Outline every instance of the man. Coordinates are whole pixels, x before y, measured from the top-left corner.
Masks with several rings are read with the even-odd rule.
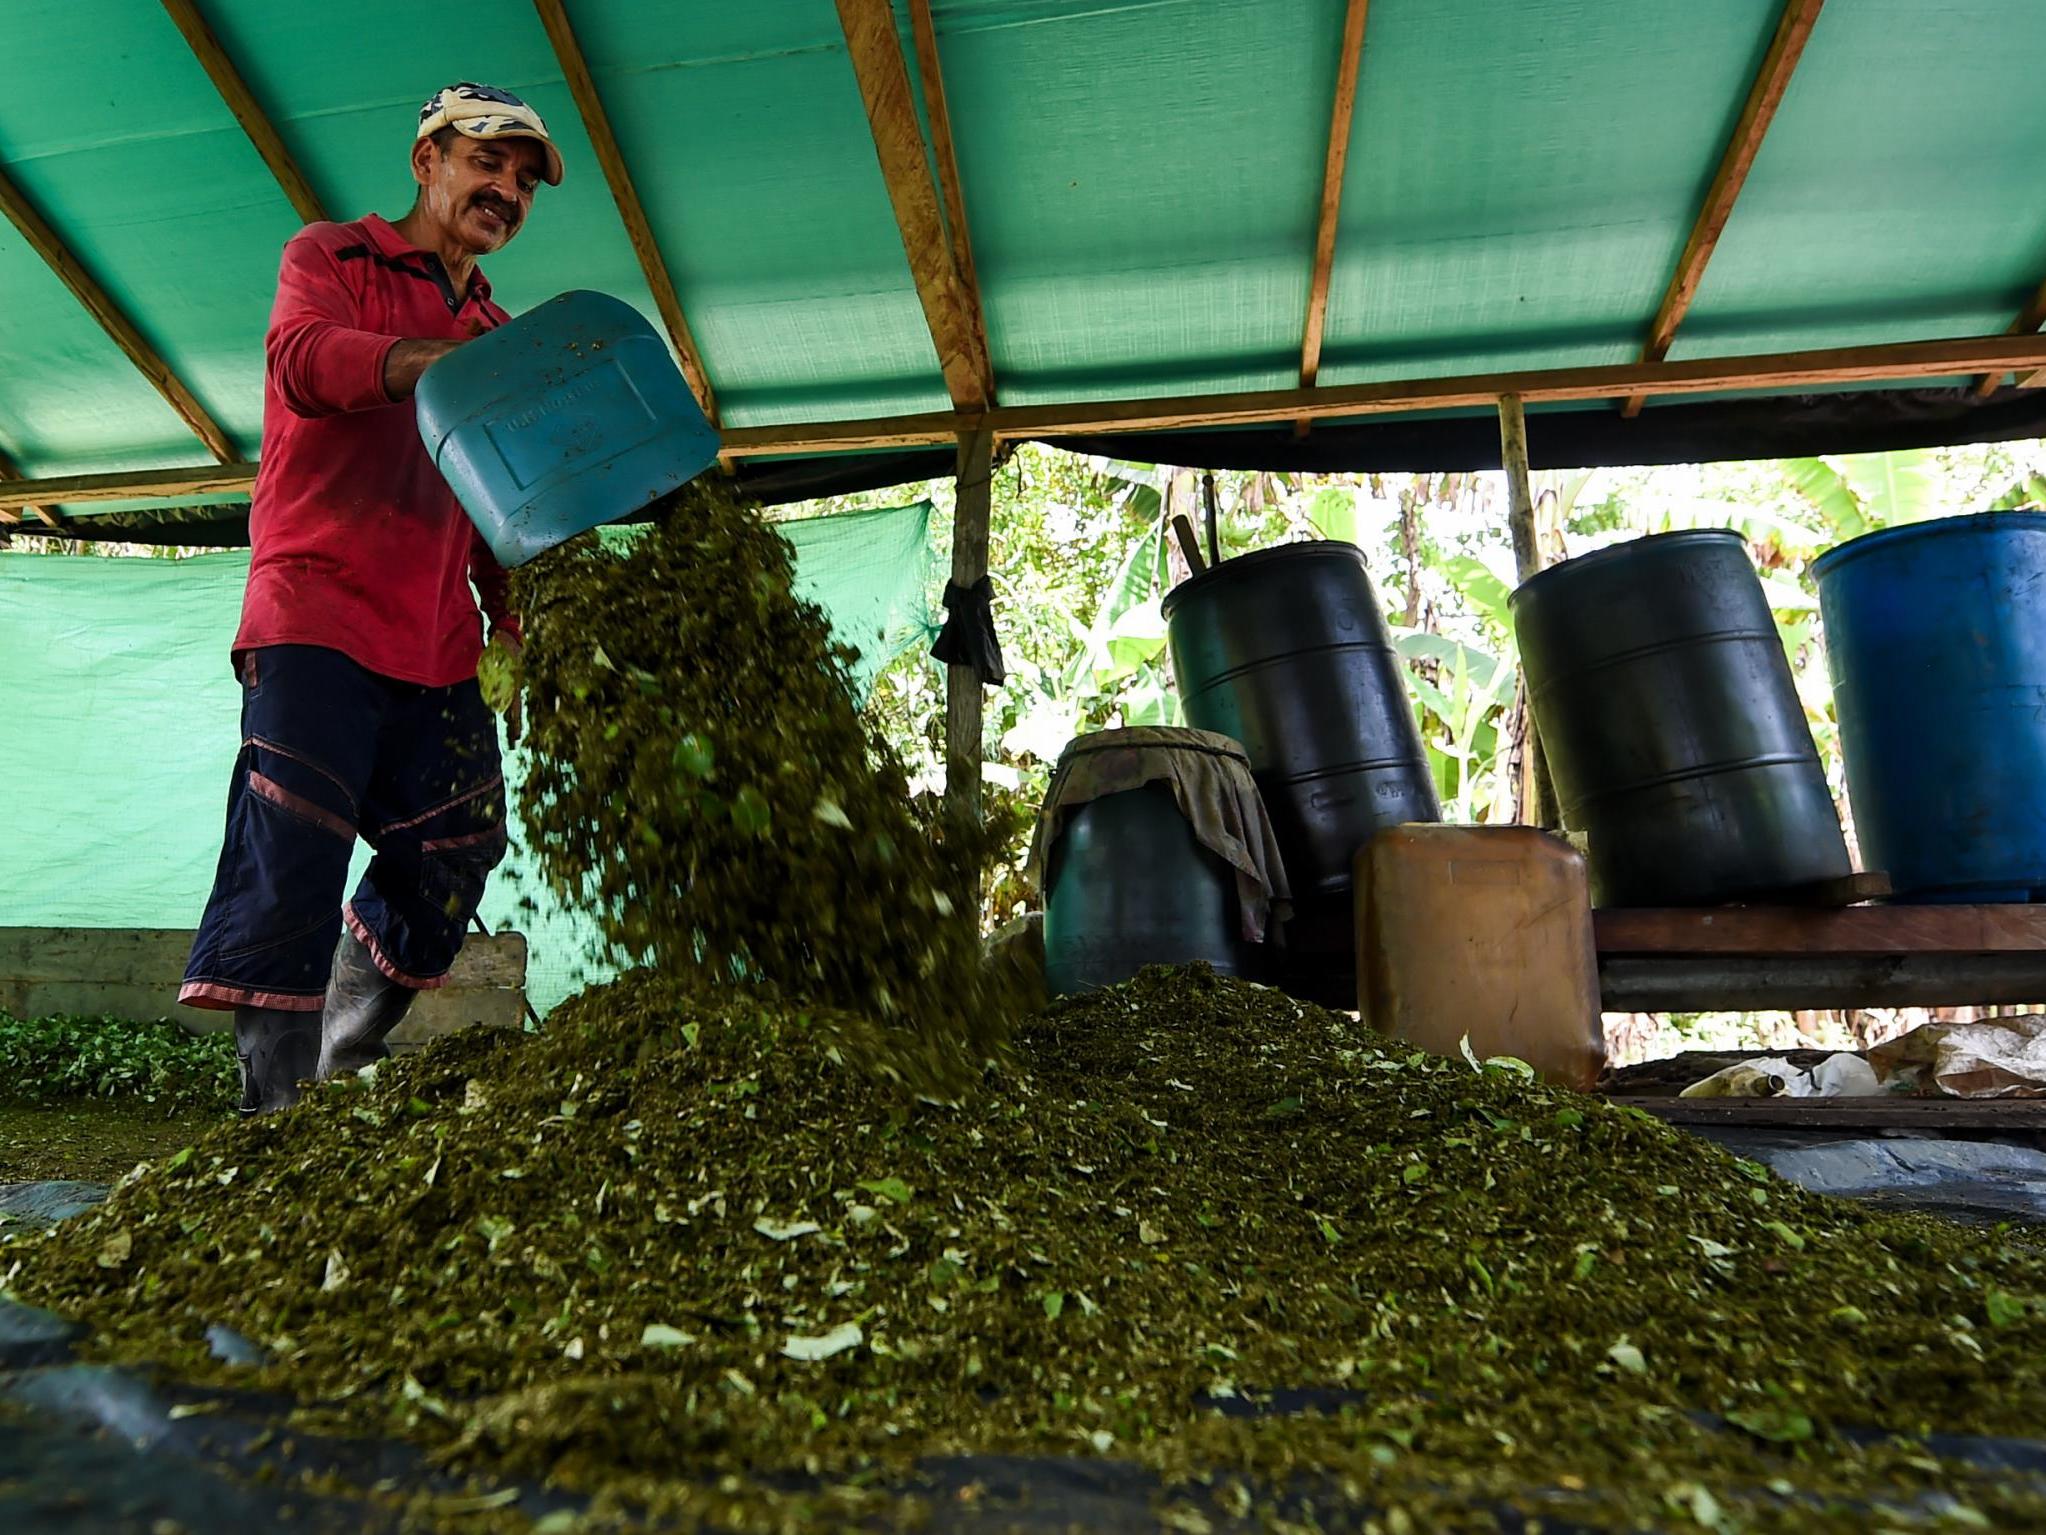
[[[301,1079],[349,1071],[388,1054],[383,1042],[418,991],[442,985],[507,839],[496,726],[475,681],[484,639],[471,581],[490,624],[489,644],[515,650],[520,636],[506,602],[507,581],[421,445],[411,393],[431,362],[506,319],[476,263],[523,228],[539,181],[559,185],[563,164],[538,113],[510,93],[464,82],[437,92],[423,107],[410,157],[416,200],[403,219],[311,224],[286,244],[267,340],[263,444],[250,515],[252,563],[232,659],[243,688],[242,731],[215,885],[189,961],[180,1001],[233,1012],[246,1115],[276,1111],[296,1101]],[[376,853],[346,909],[342,899],[355,837]]]

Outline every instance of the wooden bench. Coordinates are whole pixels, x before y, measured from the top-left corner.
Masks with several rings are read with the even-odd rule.
[[[2046,1003],[2046,904],[1863,906],[1837,910],[1766,906],[1704,909],[1611,909],[1593,913],[1603,1005],[1607,1010],[1638,1012]]]
[[[23,1018],[59,1015],[107,1015],[144,1020],[172,1017],[194,1034],[222,1030],[231,1026],[231,1013],[183,1007],[174,1002],[194,935],[192,930],[0,927],[0,1011]],[[518,1029],[524,1024],[527,941],[521,933],[505,932],[490,937],[474,934],[467,940],[444,988],[422,993],[392,1038],[394,1045],[413,1045],[476,1023]]]

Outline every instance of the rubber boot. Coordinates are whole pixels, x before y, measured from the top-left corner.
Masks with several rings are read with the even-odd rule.
[[[300,1081],[313,1075],[320,1048],[319,1015],[310,1012],[241,1006],[234,1009],[234,1030],[242,1084],[240,1113],[246,1116],[269,1115],[294,1105],[300,1097]]]
[[[367,949],[352,932],[344,931],[336,950],[321,1018],[317,1076],[321,1082],[389,1057],[385,1038],[404,1016],[416,991],[390,980],[376,966]]]

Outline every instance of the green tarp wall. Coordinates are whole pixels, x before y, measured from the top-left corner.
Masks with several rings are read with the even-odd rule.
[[[244,552],[180,559],[0,554],[0,652],[9,664],[0,691],[0,776],[11,788],[0,820],[0,926],[191,927],[197,925],[218,857],[229,774],[239,745],[239,690],[227,660],[249,564]],[[863,653],[856,680],[863,690],[886,661],[929,638],[930,506],[918,504],[779,524],[796,550],[799,588],[829,614],[837,635]],[[515,851],[493,879],[481,913],[491,928],[516,927],[532,940],[529,994],[543,1011],[578,988],[595,945],[589,925],[560,909],[526,875],[514,816]],[[529,892],[538,910],[519,910]],[[358,845],[356,875],[368,858]]]

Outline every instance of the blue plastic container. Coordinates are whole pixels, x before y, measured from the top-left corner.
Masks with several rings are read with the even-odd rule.
[[[662,339],[637,309],[599,292],[575,291],[561,295],[448,354],[423,373],[416,388],[417,423],[429,453],[502,565],[513,567],[578,533],[631,514],[694,478],[716,460],[719,437],[698,407]]]
[[[1972,514],[1898,527],[1863,536],[1826,553],[1814,563],[1853,811],[1864,867],[1889,872],[1900,900],[2026,902],[2046,895],[2046,513]]]

